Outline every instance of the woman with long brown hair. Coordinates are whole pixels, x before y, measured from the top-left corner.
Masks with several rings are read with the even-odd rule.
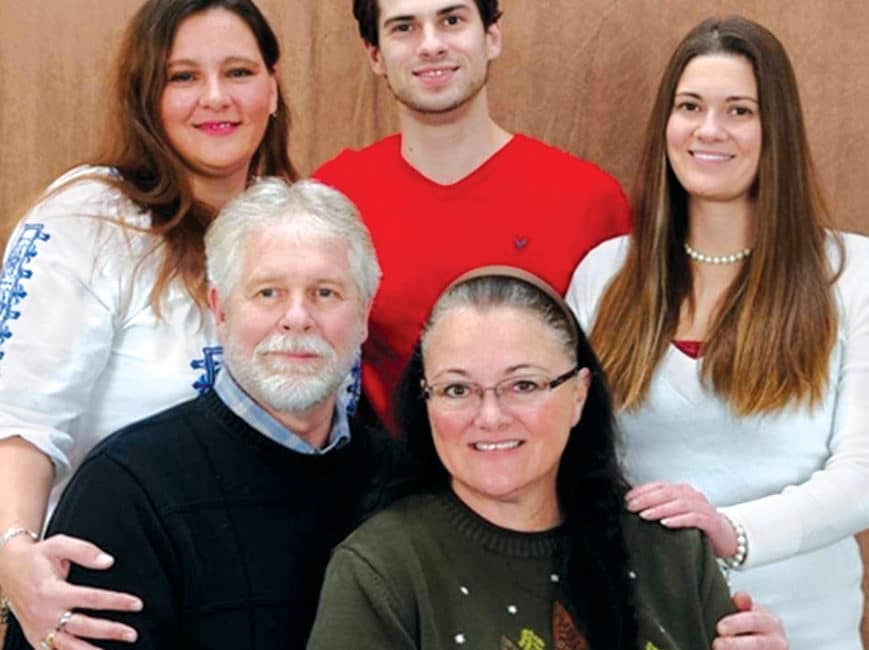
[[[132,596],[76,587],[64,582],[71,561],[95,569],[108,569],[113,559],[85,541],[60,536],[38,541],[51,494],[97,441],[115,429],[208,389],[220,364],[220,352],[214,330],[204,311],[206,291],[203,235],[214,214],[260,173],[294,178],[287,151],[289,119],[275,73],[280,51],[274,32],[251,0],[147,0],[129,23],[114,68],[114,97],[107,113],[114,124],[108,131],[103,155],[57,180],[19,224],[11,238],[4,261],[0,351],[0,584],[29,642],[36,647],[94,647],[75,637],[135,641],[133,628],[84,615],[75,608],[135,610],[143,605]]]
[[[869,525],[869,403],[864,390],[869,381],[869,239],[830,231],[807,143],[795,76],[783,46],[767,29],[741,17],[703,21],[683,39],[666,68],[651,114],[635,190],[635,232],[597,247],[578,267],[567,297],[590,336],[612,385],[624,438],[623,457],[634,488],[627,496],[628,508],[669,528],[697,526],[707,533],[733,582],[781,615],[794,650],[860,648],[858,625],[862,609],[860,556],[853,535]]]

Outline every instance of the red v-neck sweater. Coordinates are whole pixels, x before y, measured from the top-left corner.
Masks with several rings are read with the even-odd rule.
[[[391,394],[437,296],[452,280],[469,269],[486,264],[508,264],[524,268],[544,278],[563,294],[578,263],[596,244],[630,230],[630,207],[617,181],[592,164],[519,133],[467,177],[445,187],[425,177],[402,158],[400,135],[392,135],[360,151],[346,150],[314,172],[315,177],[345,193],[356,204],[371,234],[384,275],[371,313],[369,335],[363,350],[363,389],[380,418],[386,416]]]

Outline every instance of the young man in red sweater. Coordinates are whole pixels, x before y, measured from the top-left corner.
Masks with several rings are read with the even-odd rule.
[[[499,56],[502,46],[498,0],[354,0],[354,11],[372,71],[385,79],[398,103],[401,131],[364,149],[344,151],[313,173],[315,177],[341,190],[356,203],[371,233],[383,270],[383,281],[371,313],[369,338],[363,352],[363,389],[377,416],[389,423],[390,396],[436,297],[457,275],[482,264],[511,264],[530,270],[565,292],[575,265],[598,243],[629,230],[631,211],[618,183],[600,168],[524,135],[508,133],[490,117],[486,85],[490,62]]]

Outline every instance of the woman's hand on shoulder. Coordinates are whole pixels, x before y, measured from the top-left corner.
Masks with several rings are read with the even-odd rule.
[[[716,632],[720,635],[713,641],[712,650],[788,650],[789,645],[780,619],[763,607],[754,603],[746,592],[737,592],[732,599],[738,611],[721,619],[716,626]]]
[[[0,583],[27,641],[35,648],[45,647],[40,645],[53,632],[52,643],[46,644],[59,649],[96,650],[95,646],[74,637],[131,642],[137,640],[136,630],[126,625],[77,613],[75,609],[106,610],[134,612],[142,610],[142,601],[132,595],[95,588],[71,585],[66,580],[72,563],[91,569],[104,570],[111,567],[113,558],[91,543],[64,535],[57,535],[36,543],[21,536],[9,541],[0,551]]]
[[[697,528],[704,532],[711,542],[715,554],[719,557],[731,557],[737,552],[737,535],[729,520],[716,510],[703,493],[686,484],[679,484],[662,481],[652,481],[633,488],[626,494],[626,506],[629,511],[636,513],[643,519],[660,522],[664,526],[670,528]]]

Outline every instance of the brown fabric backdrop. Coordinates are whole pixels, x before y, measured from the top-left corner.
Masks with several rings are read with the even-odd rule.
[[[869,98],[869,3],[862,0],[623,0],[502,0],[505,53],[493,66],[490,90],[495,117],[508,129],[523,131],[598,163],[629,186],[651,95],[663,66],[677,40],[701,18],[740,12],[769,26],[787,46],[798,75],[814,153],[839,227],[869,234],[869,132],[865,124]],[[0,225],[11,222],[48,181],[92,152],[101,130],[106,68],[124,24],[142,0],[0,0]],[[290,151],[304,174],[346,146],[358,147],[395,130],[397,121],[388,90],[369,75],[350,12],[350,0],[259,0],[284,44],[281,76],[295,119]]]

